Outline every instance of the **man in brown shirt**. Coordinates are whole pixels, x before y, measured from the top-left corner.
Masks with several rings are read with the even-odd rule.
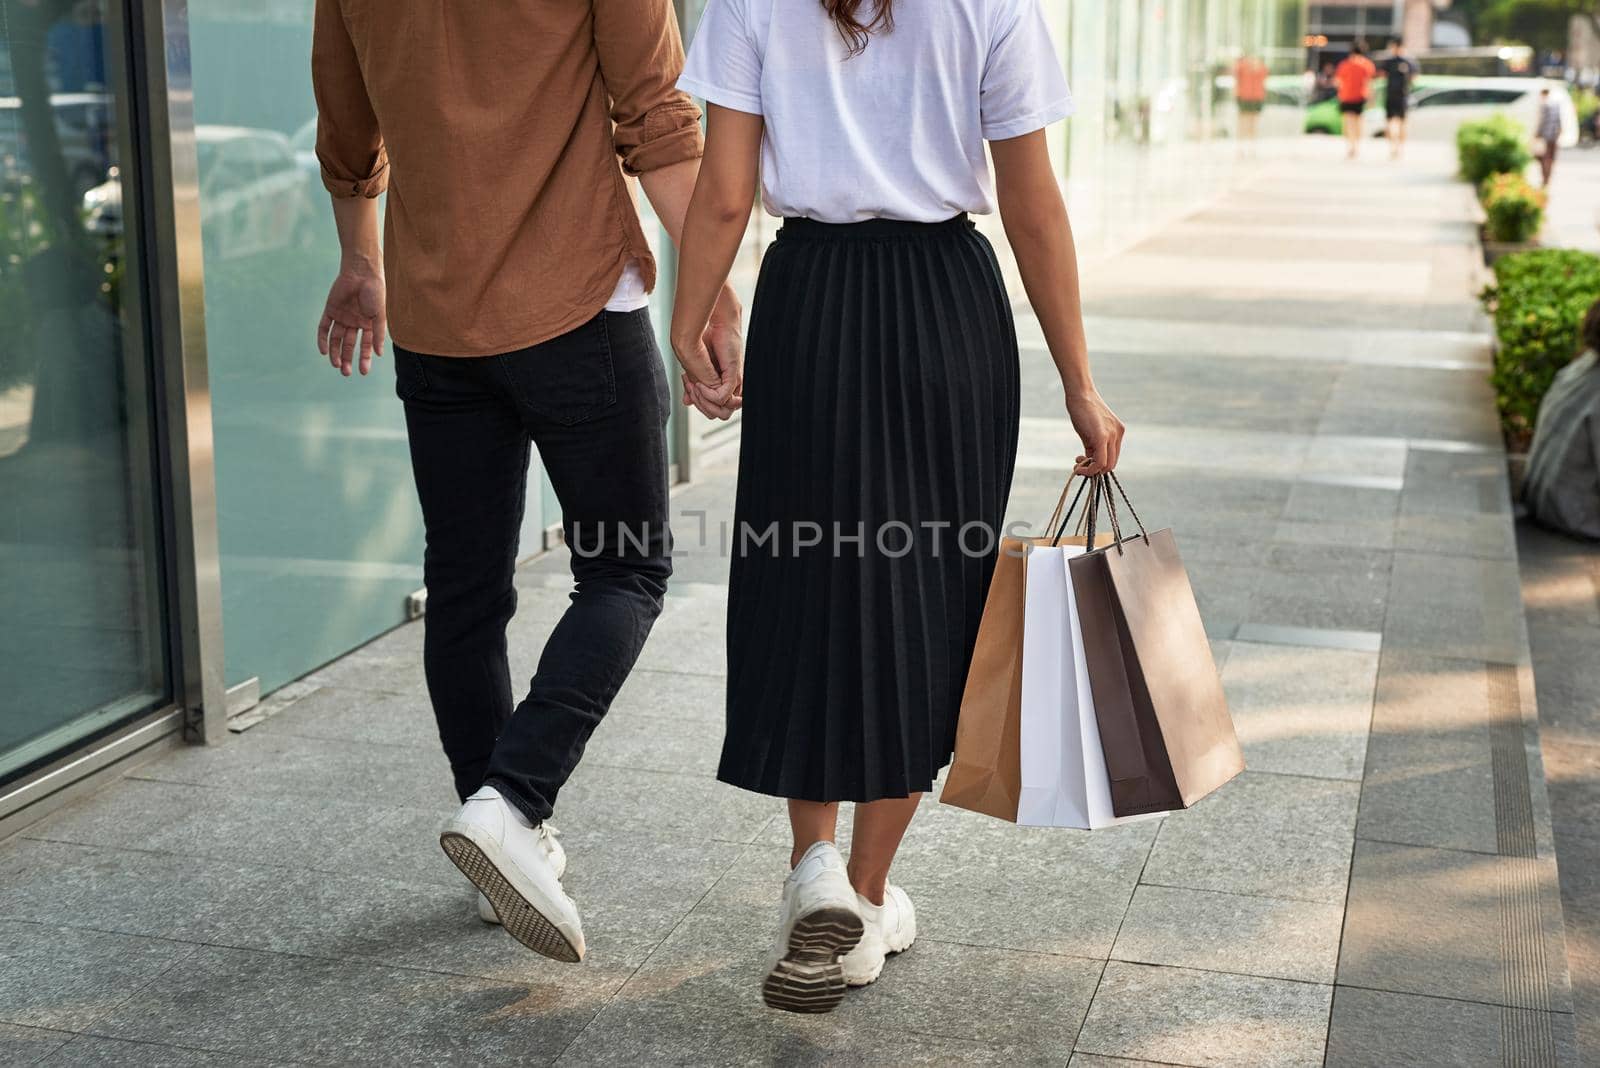
[[[384,0],[317,0],[311,69],[319,112],[317,151],[339,231],[343,258],[318,329],[319,348],[343,374],[366,373],[392,327],[396,370],[426,533],[425,580],[429,595],[423,658],[430,696],[463,807],[440,837],[446,852],[483,892],[479,911],[539,953],[565,960],[582,959],[584,943],[578,910],[560,887],[565,853],[545,826],[556,797],[637,657],[661,605],[670,572],[665,428],[671,400],[646,306],[656,269],[624,174],[636,175],[670,236],[677,241],[702,154],[699,111],[675,86],[684,55],[670,0],[522,0],[514,4]],[[513,577],[531,450],[535,445],[561,503],[577,588],[547,642],[527,695],[514,709],[504,632],[517,603]],[[724,417],[738,404],[739,307],[725,288],[699,364],[685,367],[685,389],[706,414]],[[381,248],[376,196],[388,190]]]

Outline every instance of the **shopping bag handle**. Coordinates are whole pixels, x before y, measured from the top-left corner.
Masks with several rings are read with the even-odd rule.
[[[1050,520],[1054,530],[1051,544],[1059,544],[1086,488],[1088,495],[1079,528],[1084,531],[1087,551],[1093,551],[1095,547],[1094,537],[1101,503],[1105,504],[1107,516],[1113,532],[1113,546],[1121,554],[1123,538],[1115,500],[1108,488],[1114,486],[1138,526],[1139,533],[1148,545],[1149,535],[1114,471],[1098,475],[1084,477],[1085,482],[1063,516],[1062,507],[1075,475],[1071,477]]]

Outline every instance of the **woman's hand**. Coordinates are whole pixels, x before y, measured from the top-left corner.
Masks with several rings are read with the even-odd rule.
[[[674,352],[683,371],[684,404],[698,409],[709,418],[726,420],[742,406],[743,345],[740,303],[731,286],[724,284],[705,328],[692,335],[675,335],[672,340]]]
[[[1074,474],[1090,476],[1112,471],[1117,464],[1126,427],[1105,402],[1097,390],[1090,389],[1085,391],[1067,394],[1067,408],[1070,420],[1084,447],[1084,454],[1077,457]]]

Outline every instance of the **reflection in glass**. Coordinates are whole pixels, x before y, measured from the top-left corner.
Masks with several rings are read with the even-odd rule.
[[[121,180],[117,160],[122,70],[108,41],[117,39],[113,5],[82,0],[0,0],[0,539],[0,780],[161,700],[166,676],[154,505],[147,354],[129,316],[138,288],[128,282],[131,245],[121,221]]]
[[[225,674],[230,686],[256,676],[265,694],[405,621],[407,596],[421,588],[422,537],[400,403],[395,396],[389,356],[376,360],[370,377],[340,378],[317,353],[313,334],[340,257],[330,207],[314,153],[315,121],[309,66],[313,0],[210,0],[189,6],[205,278],[207,351],[213,406],[223,597]]]

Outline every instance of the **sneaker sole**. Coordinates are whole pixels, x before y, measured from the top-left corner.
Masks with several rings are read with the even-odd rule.
[[[569,963],[578,963],[583,955],[560,929],[539,908],[512,885],[476,842],[462,834],[446,830],[440,836],[440,844],[446,854],[458,868],[490,901],[505,931],[531,950],[552,959]]]
[[[772,1008],[799,1013],[826,1013],[838,1006],[847,989],[839,959],[855,947],[865,931],[861,917],[851,909],[831,907],[816,910],[799,918],[790,934],[787,955],[774,964],[762,984],[763,1001]]]

